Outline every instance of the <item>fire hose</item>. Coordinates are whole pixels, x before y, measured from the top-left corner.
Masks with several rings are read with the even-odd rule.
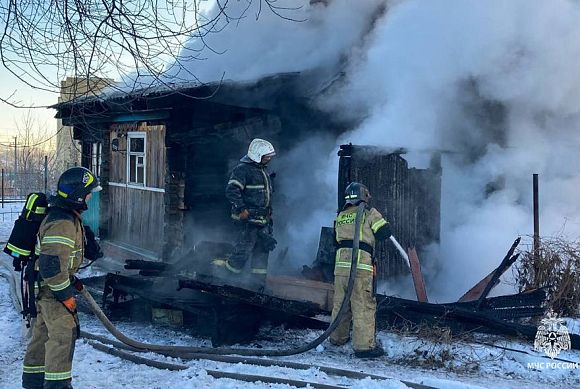
[[[356,266],[358,255],[360,239],[360,225],[365,208],[365,203],[360,203],[357,208],[354,226],[354,235],[348,286],[339,310],[335,318],[326,330],[318,337],[314,340],[300,347],[282,350],[265,350],[234,348],[215,348],[183,346],[174,346],[144,343],[140,342],[128,337],[121,332],[113,325],[87,290],[86,288],[81,289],[81,293],[88,303],[90,308],[105,327],[113,336],[123,343],[137,349],[152,351],[170,351],[176,353],[196,354],[197,353],[226,355],[233,354],[244,356],[289,356],[303,353],[316,347],[329,337],[342,320],[349,306],[356,276],[357,266]]]

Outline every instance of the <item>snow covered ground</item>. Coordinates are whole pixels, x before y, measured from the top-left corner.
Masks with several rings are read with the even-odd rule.
[[[407,387],[398,380],[405,380],[441,388],[467,388],[576,387],[580,387],[580,369],[554,369],[534,370],[527,367],[527,362],[546,362],[551,361],[533,352],[533,345],[526,342],[513,341],[487,336],[478,336],[479,340],[531,352],[534,356],[503,350],[471,342],[434,342],[412,336],[405,336],[382,332],[378,335],[387,352],[386,356],[378,360],[364,361],[354,358],[349,346],[335,347],[325,343],[317,349],[301,355],[286,358],[296,362],[329,366],[377,374],[394,378],[389,381],[375,381],[368,379],[361,381],[329,376],[315,369],[303,371],[276,367],[261,367],[241,364],[233,365],[209,361],[184,361],[148,354],[143,355],[163,361],[186,364],[189,368],[183,371],[172,372],[134,364],[97,351],[82,340],[78,341],[74,359],[73,381],[77,388],[242,388],[280,388],[289,386],[258,383],[248,383],[225,379],[216,379],[206,374],[206,369],[289,378],[357,388],[400,388]],[[9,285],[6,279],[0,278],[0,388],[19,388],[22,359],[25,347],[20,316],[12,304],[9,294]],[[154,343],[166,343],[209,346],[209,341],[189,336],[186,332],[150,325],[122,322],[117,324],[122,331],[137,339]],[[253,343],[265,348],[290,347],[304,343],[319,335],[319,331],[287,331],[277,327],[264,329],[259,340]],[[106,335],[106,331],[92,315],[81,315],[82,326],[85,331]],[[565,351],[560,354],[560,358],[580,362],[580,351]]]
[[[20,202],[16,203],[6,203],[2,209],[0,206],[0,242],[5,242],[8,238],[13,227],[14,222],[17,218],[23,207],[24,202]]]
[[[297,356],[281,358],[301,363],[334,367],[392,377],[389,381],[355,380],[326,375],[315,368],[306,371],[275,367],[263,367],[241,364],[234,365],[208,361],[185,361],[149,354],[142,355],[162,361],[186,364],[189,369],[181,371],[168,371],[131,363],[96,350],[82,340],[78,340],[74,357],[73,382],[76,388],[100,389],[133,388],[286,388],[290,386],[259,383],[249,383],[226,379],[215,379],[206,373],[206,369],[287,378],[355,388],[406,388],[400,379],[440,388],[554,388],[580,388],[580,369],[528,369],[528,362],[551,362],[541,354],[533,351],[533,345],[529,342],[480,335],[464,341],[436,342],[413,336],[382,332],[377,335],[385,347],[387,355],[380,359],[365,361],[354,358],[350,346],[334,347],[325,342],[317,349]],[[0,276],[0,389],[19,388],[22,360],[25,349],[25,341],[22,318],[12,304],[8,280]],[[155,343],[209,346],[209,341],[190,336],[184,331],[149,325],[123,322],[115,324],[125,333],[138,340]],[[301,345],[318,336],[320,331],[302,330],[287,330],[278,327],[263,329],[258,340],[251,345],[266,348],[287,348]],[[106,331],[94,316],[81,314],[82,329],[92,333],[107,335]],[[0,242],[7,240],[14,219],[0,222]],[[563,351],[558,357],[580,363],[580,351]],[[474,340],[526,351],[534,355],[523,354],[475,343]],[[580,320],[568,322],[568,328],[580,333]],[[10,258],[2,252],[0,260],[10,265]],[[0,266],[0,273],[7,274],[6,269]],[[12,207],[18,212],[22,204]]]

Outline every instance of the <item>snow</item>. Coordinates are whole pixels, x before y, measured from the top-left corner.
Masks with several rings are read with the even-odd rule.
[[[580,335],[580,318],[564,318],[565,322],[565,324],[567,327],[569,332],[571,333],[578,334]]]
[[[355,380],[327,375],[314,367],[308,370],[298,370],[276,367],[265,367],[241,364],[227,364],[210,361],[183,361],[150,353],[140,355],[162,361],[184,364],[189,368],[182,371],[167,371],[132,363],[96,350],[83,340],[77,341],[73,366],[73,386],[90,389],[141,388],[289,388],[289,386],[260,383],[249,383],[227,379],[216,379],[207,374],[206,369],[286,378],[365,389],[406,388],[400,379],[440,388],[519,388],[523,387],[546,388],[575,388],[580,387],[580,369],[527,369],[528,362],[551,362],[545,356],[533,350],[533,344],[528,341],[509,340],[488,335],[475,335],[468,338],[445,342],[390,332],[379,332],[378,337],[386,350],[386,357],[374,360],[360,360],[354,357],[349,344],[338,348],[325,342],[314,350],[295,356],[278,359],[313,365],[321,365],[369,373],[394,378],[386,381]],[[24,324],[19,314],[12,304],[7,280],[0,276],[0,389],[20,388],[22,359],[25,349]],[[140,323],[115,322],[119,329],[131,337],[146,342],[210,347],[210,341],[189,335],[186,331]],[[266,348],[296,347],[317,337],[322,331],[304,330],[288,330],[278,327],[266,328],[260,332],[260,337],[250,345]],[[109,335],[93,315],[80,314],[82,330],[96,334]],[[0,240],[8,238],[14,220],[0,219]],[[565,350],[558,356],[562,359],[580,363],[580,350]],[[567,324],[572,332],[580,332],[580,319],[567,318]],[[533,355],[523,354],[487,346],[482,342],[525,351]],[[10,268],[10,258],[1,252],[0,261]],[[87,269],[86,274],[100,274],[99,270]],[[8,275],[8,270],[0,265],[0,273]],[[17,211],[22,208],[20,204],[12,207]]]
[[[0,242],[4,242],[8,239],[14,224],[14,222],[18,217],[23,207],[24,203],[22,202],[15,203],[8,203],[4,204],[4,208],[0,207]]]

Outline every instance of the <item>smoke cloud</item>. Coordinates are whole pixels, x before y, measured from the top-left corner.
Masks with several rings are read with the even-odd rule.
[[[367,40],[360,56],[350,58],[347,81],[324,101],[324,108],[343,112],[345,106],[353,106],[368,114],[362,125],[344,138],[355,143],[406,147],[413,151],[444,150],[440,258],[424,258],[424,262],[436,260],[439,266],[429,286],[431,295],[441,299],[457,298],[498,264],[516,236],[532,234],[531,173],[540,173],[541,223],[543,235],[561,234],[576,239],[579,234],[578,182],[580,178],[578,149],[579,143],[580,78],[575,70],[580,57],[580,48],[577,44],[580,33],[580,4],[572,1],[535,2],[523,1],[448,1],[434,2],[401,1],[389,8]]]
[[[168,75],[189,80],[193,76],[203,82],[210,82],[224,79],[238,81],[251,81],[266,75],[284,72],[294,72],[324,66],[333,66],[348,55],[348,51],[359,42],[362,35],[370,29],[370,19],[384,0],[366,0],[353,9],[353,2],[346,0],[331,1],[329,5],[318,4],[310,5],[308,0],[292,0],[270,2],[278,9],[271,11],[264,1],[245,1],[228,1],[212,32],[201,38],[192,39],[180,55],[185,69],[174,73],[169,69]],[[208,20],[220,10],[216,5],[209,13]],[[192,55],[196,56],[197,60],[189,60]]]
[[[388,148],[405,147],[410,151],[406,158],[415,167],[423,167],[433,152],[443,152],[441,241],[423,261],[428,274],[428,291],[433,300],[454,300],[498,265],[516,236],[532,234],[531,173],[540,173],[541,226],[543,235],[559,234],[576,239],[580,232],[580,204],[578,200],[580,179],[580,77],[576,67],[580,60],[580,4],[572,0],[534,1],[516,0],[508,1],[442,0],[435,2],[413,0],[357,2],[334,0],[327,7],[306,5],[285,15],[305,22],[286,21],[264,9],[256,21],[256,9],[250,6],[243,19],[230,21],[220,33],[207,36],[205,41],[219,54],[205,51],[207,60],[192,61],[189,70],[204,82],[224,79],[251,80],[268,74],[333,66],[346,72],[341,82],[317,100],[318,107],[338,117],[359,122],[358,128],[338,139],[319,138],[307,140],[289,154],[279,156],[278,198],[281,203],[276,229],[287,233],[279,239],[290,248],[288,257],[300,265],[314,258],[320,225],[331,225],[336,203],[337,145],[347,142]],[[247,2],[232,2],[232,13],[242,14]],[[508,284],[496,292],[512,291]],[[200,41],[192,41],[192,50]],[[386,3],[386,12],[379,12]]]

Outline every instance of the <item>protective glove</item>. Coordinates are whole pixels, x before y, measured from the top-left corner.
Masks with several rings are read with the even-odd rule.
[[[76,314],[76,299],[73,297],[71,297],[63,301],[62,302],[62,303],[69,312],[74,314],[75,312]]]
[[[22,271],[23,265],[25,266],[25,263],[19,258],[13,258],[13,266],[15,271],[18,272]]]
[[[250,215],[248,210],[246,209],[245,209],[241,211],[239,215],[238,215],[240,220],[247,220],[249,216]]]
[[[100,246],[97,241],[94,233],[89,226],[85,225],[84,230],[85,234],[84,235],[85,240],[84,257],[90,260],[95,260],[104,256]]]
[[[81,291],[84,289],[84,286],[81,280],[80,279],[73,275],[71,277],[70,275],[70,280],[71,284],[76,290],[80,292]]]

